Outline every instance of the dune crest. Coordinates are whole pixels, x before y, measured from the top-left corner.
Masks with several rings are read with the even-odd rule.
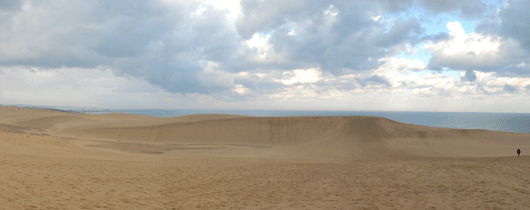
[[[385,159],[427,157],[475,157],[510,156],[518,147],[525,151],[530,151],[530,134],[496,132],[492,131],[436,128],[402,123],[379,117],[358,116],[338,117],[257,117],[230,115],[195,115],[167,118],[121,114],[108,114],[96,115],[55,112],[46,110],[0,107],[0,115],[4,117],[1,123],[35,129],[53,136],[114,143],[101,144],[111,147],[137,148],[143,145],[150,148],[159,148],[158,150],[147,150],[156,153],[196,148],[208,155],[224,149],[233,154],[243,154],[263,157],[268,155],[272,158],[283,158],[299,160],[347,161],[361,159]],[[269,150],[255,150],[256,146],[269,148]],[[199,144],[212,146],[188,146]],[[233,149],[236,145],[245,147]],[[153,147],[147,144],[158,144]]]

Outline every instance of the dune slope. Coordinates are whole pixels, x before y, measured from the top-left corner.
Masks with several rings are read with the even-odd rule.
[[[345,161],[363,159],[411,158],[420,157],[474,157],[511,156],[517,148],[530,152],[530,134],[523,134],[476,130],[436,128],[406,124],[379,117],[353,116],[349,117],[257,117],[226,115],[197,115],[167,118],[120,114],[89,115],[58,112],[43,110],[2,107],[0,115],[6,116],[1,123],[30,128],[55,136],[106,142],[103,146],[125,149],[129,148],[148,147],[155,149],[135,151],[150,151],[157,153],[174,150],[186,150],[179,154],[188,154],[190,149],[198,149],[204,155],[221,154],[220,149],[233,155],[251,154],[265,153],[259,157],[283,158],[301,160]],[[255,150],[256,146],[269,148],[269,150]],[[156,148],[148,144],[157,144]],[[194,147],[190,145],[201,145]],[[206,148],[211,148],[205,152]]]

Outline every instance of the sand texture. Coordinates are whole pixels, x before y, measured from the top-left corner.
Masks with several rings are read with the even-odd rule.
[[[530,135],[480,130],[448,129],[411,125],[377,117],[259,117],[227,115],[196,115],[168,118],[121,114],[88,115],[47,110],[0,106],[0,209],[530,209],[530,155]],[[520,158],[516,154],[517,147],[523,152]]]

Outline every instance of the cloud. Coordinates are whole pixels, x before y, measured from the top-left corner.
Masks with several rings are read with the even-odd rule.
[[[369,84],[379,84],[390,87],[391,85],[389,81],[383,77],[382,77],[378,75],[372,75],[372,76],[365,78],[356,78],[356,81],[363,86],[367,86]]]
[[[296,69],[315,69],[341,76],[346,71],[371,71],[382,65],[381,59],[394,55],[409,45],[426,39],[439,40],[446,38],[445,34],[429,37],[417,18],[391,20],[383,15],[387,12],[406,12],[415,1],[356,1],[352,2],[336,1],[262,1],[242,0],[239,7],[235,4],[228,6],[210,4],[205,1],[100,1],[76,2],[33,1],[29,0],[3,4],[2,10],[19,10],[1,17],[2,25],[0,56],[0,65],[7,66],[19,65],[48,68],[74,67],[87,68],[107,67],[119,76],[140,78],[167,91],[176,93],[231,94],[238,84],[234,75],[240,72],[258,72],[264,69],[279,71],[278,74]],[[427,2],[425,7],[434,11],[447,11],[449,8],[438,9]],[[243,84],[250,90],[261,85]],[[220,72],[226,72],[223,77],[213,76]],[[374,78],[365,81],[380,81]],[[260,81],[267,84],[272,81]],[[215,63],[215,68],[209,65]]]
[[[95,69],[73,68],[46,69],[42,68],[9,67],[0,69],[0,98],[13,104],[53,105],[87,107],[87,106],[112,108],[115,107],[149,107],[154,102],[159,102],[160,96],[158,89],[147,82],[134,78],[130,78],[116,77],[111,70],[102,68]]]
[[[530,14],[527,12],[530,8],[530,2],[523,0],[511,0],[506,6],[499,11],[498,16],[500,20],[496,32],[504,37],[510,38],[516,40],[520,45],[523,48],[528,52],[530,49],[530,40],[527,35],[530,34],[530,24],[526,21],[530,19]]]
[[[332,1],[280,1],[242,1],[242,15],[236,23],[239,34],[245,39],[252,39],[259,34],[263,37],[267,37],[271,48],[275,53],[283,56],[281,68],[299,68],[318,67],[325,71],[338,75],[342,74],[343,69],[358,70],[376,69],[381,64],[377,60],[398,53],[407,43],[415,43],[422,39],[425,32],[416,18],[392,20],[376,15],[385,11],[390,7],[397,6],[386,4],[384,0],[379,2],[357,1],[352,2]]]
[[[503,88],[504,90],[510,93],[514,93],[517,89],[514,87],[510,85],[506,84],[505,84]]]
[[[474,71],[470,70],[466,70],[464,76],[462,77],[461,78],[462,81],[466,81],[473,82],[477,79],[477,77]]]
[[[415,45],[418,40],[419,42],[421,35],[425,34],[425,29],[421,27],[419,21],[415,18],[410,18],[407,20],[399,19],[395,20],[393,25],[388,32],[383,34],[382,36],[376,37],[376,45],[381,46],[385,48],[388,48],[401,43],[406,42]]]
[[[398,95],[404,99],[407,93],[415,98],[460,98],[505,94],[514,90],[524,89],[530,84],[521,77],[530,76],[529,44],[525,37],[529,29],[517,19],[527,16],[528,3],[513,0],[497,14],[487,17],[477,25],[475,32],[466,34],[459,22],[450,22],[447,26],[451,33],[426,34],[427,15],[434,16],[447,14],[468,19],[480,17],[489,10],[481,0],[445,1],[408,0],[316,1],[243,0],[224,5],[219,1],[145,1],[135,0],[66,2],[25,0],[25,1],[0,1],[0,68],[22,68],[25,74],[34,71],[44,76],[45,72],[85,77],[91,70],[112,82],[122,79],[138,82],[141,88],[132,88],[128,82],[121,82],[136,92],[158,91],[166,98],[177,100],[187,97],[208,101],[266,101],[271,99],[279,101],[342,100],[359,96]],[[428,64],[420,60],[396,58],[399,53],[422,48],[433,55]],[[99,81],[96,86],[106,89]]]
[[[148,17],[159,12],[142,1],[112,2],[69,2],[41,1],[25,1],[20,7],[20,11],[5,19],[4,30],[2,34],[1,65],[25,65],[47,67],[94,67],[111,63],[112,56],[139,54],[142,50],[143,44],[150,39],[149,31],[161,31],[160,21],[154,21],[148,18],[142,20],[141,16]]]
[[[22,1],[18,0],[0,0],[0,11],[6,11],[15,10],[19,9],[22,3]]]
[[[462,28],[459,22],[448,22],[447,27],[450,31],[451,39],[437,42],[429,42],[422,47],[431,52],[432,56],[430,60],[427,68],[438,71],[447,68],[454,70],[463,70],[465,71],[478,70],[486,72],[495,72],[505,75],[529,75],[529,68],[526,64],[529,60],[528,54],[521,49],[517,43],[510,39],[505,39],[496,35],[492,35],[477,33],[466,34]]]
[[[227,21],[229,17],[226,10],[219,10],[202,2],[186,1],[176,3],[160,1],[101,1],[79,2],[27,1],[21,6],[21,11],[13,15],[1,35],[0,66],[21,65],[51,68],[68,67],[94,68],[100,66],[111,67],[116,75],[139,77],[171,92],[190,93],[206,93],[230,89],[223,86],[214,86],[204,81],[201,73],[210,61],[228,61],[239,48],[239,43],[235,29]]]
[[[270,31],[284,24],[286,20],[292,17],[297,20],[298,16],[309,15],[317,11],[313,10],[319,7],[311,7],[312,3],[321,4],[319,1],[303,1],[299,0],[289,1],[276,0],[266,1],[243,0],[240,2],[243,15],[239,17],[236,23],[237,29],[243,39],[249,39],[256,33],[263,31]]]
[[[475,67],[484,71],[493,71],[505,76],[522,76],[529,77],[530,67],[526,64],[530,63],[530,39],[527,38],[530,33],[530,26],[525,24],[525,20],[530,19],[530,15],[526,12],[530,9],[530,2],[522,0],[510,0],[496,12],[494,16],[484,18],[477,22],[475,29],[475,33],[485,37],[491,37],[497,40],[499,44],[497,53],[489,56],[489,58],[484,57],[485,64],[467,67],[469,68]]]
[[[451,14],[456,12],[456,13],[461,15],[462,17],[469,18],[481,17],[487,10],[487,5],[480,0],[421,0],[420,3],[424,8],[435,13],[435,14],[440,13],[447,13]]]
[[[384,17],[373,19],[374,15],[390,10],[407,9],[403,5],[386,1],[370,2],[312,1],[253,1],[243,0],[241,4],[241,15],[234,20],[233,14],[237,12],[213,6],[203,1],[186,1],[178,2],[156,1],[96,1],[84,2],[26,1],[8,7],[21,10],[2,19],[4,30],[1,34],[0,65],[7,66],[19,65],[50,68],[73,67],[89,68],[108,67],[118,76],[141,78],[167,91],[190,94],[230,93],[236,85],[233,79],[210,77],[206,70],[211,62],[216,63],[215,71],[236,73],[245,71],[254,72],[263,69],[274,69],[282,72],[297,69],[318,68],[322,71],[340,75],[346,69],[357,71],[375,69],[381,65],[379,59],[395,54],[407,44],[418,42],[424,34],[424,30],[416,18],[391,20]]]
[[[244,86],[240,84],[239,84],[235,86],[231,91],[239,95],[244,95],[248,94],[250,90]]]
[[[282,79],[281,82],[282,83],[286,85],[298,84],[305,83],[314,83],[320,80],[320,76],[322,73],[318,70],[313,68],[311,69],[304,70],[298,69],[300,70],[295,70],[292,72],[284,72],[284,75],[288,77],[290,79]]]

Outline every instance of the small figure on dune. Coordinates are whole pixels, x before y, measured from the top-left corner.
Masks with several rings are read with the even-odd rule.
[[[521,149],[517,149],[517,153],[519,157],[521,152],[520,150]]]

